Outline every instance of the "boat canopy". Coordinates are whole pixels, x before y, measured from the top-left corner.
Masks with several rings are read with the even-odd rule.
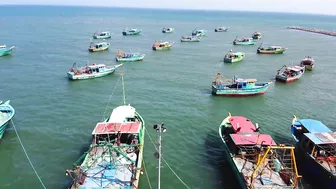
[[[275,146],[276,144],[274,140],[272,139],[270,135],[257,133],[251,133],[246,134],[230,134],[230,136],[235,144],[238,145],[262,145],[260,144],[267,146]]]
[[[287,67],[287,69],[298,72],[299,71],[301,71],[302,67],[298,66],[290,66],[292,67]]]
[[[239,131],[241,133],[245,132],[249,133],[257,131],[256,130],[256,128],[254,124],[248,119],[244,117],[240,116],[231,116],[229,120],[229,121],[231,125],[234,130],[234,131],[238,132]]]
[[[252,78],[254,79],[245,79],[239,78],[235,80],[237,81],[235,82],[242,83],[253,83],[257,82],[257,79]]]
[[[138,133],[140,132],[141,124],[140,122],[132,122],[120,123],[102,122],[98,122],[96,126],[92,133],[92,135],[103,134],[114,134],[119,132],[124,133]]]
[[[319,133],[305,133],[304,135],[315,144],[317,145],[328,144],[336,144],[336,132],[323,132]]]
[[[270,48],[277,49],[281,49],[283,47],[279,46],[270,46]]]
[[[93,65],[89,65],[88,67],[93,68],[102,67],[106,67],[106,65],[104,64],[91,64]]]
[[[135,108],[129,105],[122,105],[124,106],[119,106],[113,109],[113,110],[110,116],[109,121],[109,122],[114,123],[120,123],[127,122],[127,118],[134,118],[136,113],[136,112]]]
[[[304,126],[307,130],[308,132],[313,133],[329,132],[333,132],[329,128],[320,121],[311,119],[303,119],[295,121],[293,125],[297,127],[302,126]]]

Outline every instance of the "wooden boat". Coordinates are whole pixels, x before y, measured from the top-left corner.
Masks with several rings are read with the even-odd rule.
[[[270,46],[267,48],[263,48],[262,45],[261,43],[257,50],[257,53],[260,54],[283,54],[287,49],[288,48],[284,48],[280,46]]]
[[[256,40],[258,40],[262,38],[262,34],[260,32],[256,32],[252,34],[252,38]]]
[[[229,114],[222,122],[219,127],[219,134],[224,146],[227,158],[226,158],[239,182],[240,186],[239,188],[254,189],[264,189],[268,188],[285,189],[293,189],[298,187],[298,183],[301,177],[298,173],[295,161],[294,147],[289,147],[282,145],[277,145],[270,135],[266,134],[262,134],[259,132],[260,128],[258,124],[254,124],[247,118],[240,116],[232,116]]]
[[[207,31],[202,29],[201,30],[195,29],[192,31],[192,36],[198,36],[202,37],[206,35]]]
[[[107,66],[104,64],[94,64],[87,66],[75,67],[76,63],[74,63],[72,67],[70,69],[67,74],[68,78],[72,80],[80,80],[96,78],[105,76],[113,73],[118,67],[122,66],[122,64],[117,65],[113,66]]]
[[[166,27],[162,29],[162,33],[172,33],[174,30],[174,28],[166,28]]]
[[[140,34],[142,30],[138,29],[131,29],[125,28],[122,32],[122,33],[124,36],[131,35],[139,35]]]
[[[181,38],[181,42],[200,42],[201,41],[201,37],[199,36],[182,36]]]
[[[212,94],[218,96],[251,96],[264,94],[268,88],[272,83],[273,82],[267,82],[257,83],[257,79],[245,79],[237,78],[234,76],[232,80],[226,84],[223,84],[223,82],[221,79],[221,74],[217,73],[215,81],[212,84]]]
[[[10,104],[10,100],[9,100],[4,103],[3,104],[1,100],[0,103],[0,140],[1,140],[4,134],[6,128],[8,124],[14,116],[15,115],[15,111],[13,107]]]
[[[155,41],[152,47],[153,50],[155,51],[170,50],[174,43],[175,42],[170,43],[168,42],[164,42],[158,43],[160,42]]]
[[[233,45],[252,45],[256,44],[256,41],[251,38],[243,38],[239,39],[236,37],[237,38],[233,41]]]
[[[144,146],[145,126],[145,122],[141,115],[137,112],[135,108],[130,105],[125,105],[125,99],[124,104],[113,109],[112,113],[105,121],[97,123],[92,133],[92,142],[90,145],[89,150],[74,163],[74,168],[66,170],[66,174],[69,175],[73,180],[70,189],[89,188],[99,188],[122,189],[138,189],[139,187],[140,176],[142,172],[143,152]]]
[[[144,59],[145,55],[145,54],[136,53],[128,52],[129,53],[123,52],[119,49],[116,55],[116,61],[119,62],[129,62],[142,61]]]
[[[12,50],[16,47],[14,46],[12,46],[8,48],[6,45],[1,45],[0,48],[0,57],[3,56],[9,55],[12,54]]]
[[[314,67],[314,62],[315,62],[313,58],[309,56],[308,56],[303,59],[302,60],[300,64],[301,67],[305,67],[305,70],[312,71]]]
[[[105,31],[103,32],[98,32],[94,33],[93,38],[96,39],[106,39],[111,38],[111,33],[109,31]]]
[[[98,52],[108,50],[110,46],[110,43],[105,42],[101,42],[97,43],[91,42],[88,50],[90,51],[88,52]]]
[[[301,171],[307,174],[307,176],[313,178],[315,182],[319,180],[320,188],[332,189],[336,188],[336,133],[331,130],[324,124],[320,121],[312,119],[298,119],[294,114],[292,121],[291,129],[291,133],[293,137],[297,144],[296,150],[298,158],[298,160],[302,166],[300,166]]]
[[[237,52],[233,53],[231,49],[230,52],[227,53],[224,57],[224,62],[229,63],[239,62],[243,60],[245,56],[245,53],[241,52]]]
[[[228,28],[224,27],[217,27],[217,29],[216,27],[214,31],[217,32],[224,32],[228,31]]]
[[[276,76],[276,80],[279,81],[286,82],[286,83],[295,81],[299,79],[303,74],[305,72],[305,68],[304,67],[296,66],[289,66],[284,65],[281,69],[279,69]]]

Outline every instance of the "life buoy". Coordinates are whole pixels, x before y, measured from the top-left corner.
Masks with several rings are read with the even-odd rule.
[[[335,161],[335,157],[334,156],[330,156],[326,159],[330,162],[334,162]]]

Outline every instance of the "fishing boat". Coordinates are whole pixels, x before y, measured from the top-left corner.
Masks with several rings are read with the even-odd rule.
[[[93,38],[96,39],[106,39],[111,38],[111,33],[109,31],[105,31],[103,32],[98,32],[94,33]]]
[[[181,38],[181,42],[200,42],[201,41],[201,37],[199,36],[182,36]]]
[[[98,188],[121,189],[138,189],[139,187],[140,176],[142,173],[142,168],[145,130],[145,124],[144,120],[134,107],[125,104],[125,94],[124,97],[124,104],[113,109],[113,110],[109,117],[105,121],[97,123],[91,135],[92,137],[92,142],[90,145],[89,150],[74,163],[73,169],[66,170],[66,174],[70,176],[73,180],[70,189]]]
[[[233,45],[252,45],[256,44],[256,40],[255,42],[252,38],[243,38],[239,39],[236,37],[237,38],[233,41]]]
[[[313,58],[314,57],[307,56],[300,62],[300,66],[303,67],[305,67],[305,70],[312,71],[314,67],[314,62],[315,62]]]
[[[192,36],[198,36],[202,37],[206,35],[207,31],[202,29],[198,30],[199,29],[194,29],[192,32]]]
[[[256,40],[258,40],[262,38],[262,34],[260,32],[256,32],[252,34],[252,38]]]
[[[305,71],[305,69],[304,67],[296,66],[288,66],[284,65],[281,69],[279,69],[276,75],[276,80],[279,81],[289,83],[287,82],[292,82],[297,80],[302,76]]]
[[[174,28],[170,28],[166,27],[162,29],[162,33],[172,33],[174,30]]]
[[[107,66],[104,64],[93,64],[84,66],[76,67],[76,62],[75,62],[68,72],[67,75],[70,80],[80,80],[96,78],[105,76],[113,73],[119,67],[123,65],[121,64],[113,66]]]
[[[123,52],[119,49],[116,55],[116,61],[119,62],[129,62],[142,61],[144,59],[145,55],[145,54],[136,53],[128,52]]]
[[[174,42],[170,43],[171,42],[162,42],[160,43],[158,42],[156,40],[152,46],[152,49],[155,51],[170,50],[172,47],[173,46]]]
[[[217,27],[217,29],[216,27],[214,31],[217,32],[224,32],[228,31],[228,28],[224,27]]]
[[[6,128],[8,124],[14,116],[15,115],[15,111],[13,107],[10,104],[10,100],[7,101],[3,103],[0,100],[0,140],[1,140],[4,134]]]
[[[88,47],[89,52],[98,52],[107,50],[110,46],[110,43],[105,42],[101,42],[97,43],[91,42],[89,48]]]
[[[132,29],[125,28],[122,32],[122,33],[124,36],[131,35],[139,35],[140,34],[142,30],[134,28]]]
[[[270,46],[267,48],[262,47],[262,45],[261,43],[257,50],[257,53],[260,54],[283,54],[287,49],[288,48],[284,48],[280,46]]]
[[[232,52],[232,50],[229,50],[231,51],[227,53],[224,57],[224,62],[229,63],[239,62],[243,60],[245,56],[245,53],[241,52]]]
[[[247,118],[242,116],[233,116],[229,113],[227,117],[222,122],[219,127],[219,134],[224,146],[228,162],[237,178],[241,188],[252,189],[264,189],[268,188],[285,189],[293,189],[298,187],[298,183],[302,177],[298,173],[295,161],[294,148],[280,144],[278,146],[269,134],[262,134],[259,132],[260,128],[258,124],[255,124]]]
[[[261,95],[265,93],[268,88],[272,83],[273,82],[263,82],[257,83],[257,79],[246,79],[236,78],[234,75],[233,79],[224,84],[222,80],[221,79],[221,74],[217,73],[215,80],[212,84],[212,94],[218,96],[248,96]]]
[[[14,46],[12,46],[8,48],[6,45],[1,45],[0,48],[0,57],[3,56],[12,54],[12,50],[16,47]]]
[[[336,133],[329,129],[325,124],[318,120],[310,119],[298,119],[294,114],[292,121],[291,129],[291,133],[293,137],[297,144],[296,153],[300,162],[302,171],[308,175],[306,176],[311,176],[315,181],[319,181],[320,187],[318,188],[328,188],[332,189],[336,188]]]

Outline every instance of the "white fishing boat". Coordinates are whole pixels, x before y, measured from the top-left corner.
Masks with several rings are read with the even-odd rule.
[[[104,64],[93,64],[79,67],[75,67],[76,63],[74,63],[72,67],[70,69],[67,74],[69,79],[74,80],[79,80],[96,78],[105,76],[111,74],[119,67],[123,65],[124,64],[120,64],[113,66],[107,66]]]
[[[10,100],[9,100],[4,103],[3,104],[1,100],[0,103],[0,139],[2,139],[3,135],[8,124],[14,116],[15,115],[15,111],[13,107],[10,104]]]

